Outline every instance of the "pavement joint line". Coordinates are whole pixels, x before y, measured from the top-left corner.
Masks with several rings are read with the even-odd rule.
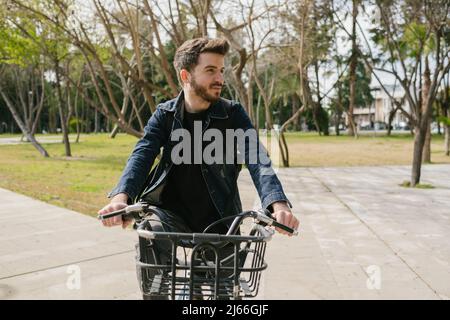
[[[96,257],[86,259],[63,264],[44,268],[30,271],[1,278],[0,277],[0,281],[7,279],[18,277],[31,274],[38,272],[46,271],[48,270],[60,268],[66,266],[72,265],[74,264],[87,262],[101,259],[119,255],[131,252],[133,252],[136,250],[129,250],[125,251],[114,253],[107,255]]]
[[[357,218],[370,232],[374,234],[377,239],[379,240],[403,262],[427,287],[441,300],[443,300],[439,293],[414,270],[404,259],[401,255],[397,252],[382,238],[363,220],[353,211],[349,205],[344,201],[324,182],[310,169],[314,168],[307,168],[307,169],[315,179],[339,201],[343,205],[349,210],[351,214]]]

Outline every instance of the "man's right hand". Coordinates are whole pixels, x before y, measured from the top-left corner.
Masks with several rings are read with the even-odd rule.
[[[118,194],[112,198],[110,203],[98,211],[98,215],[103,215],[115,211],[122,209],[128,206],[127,202],[129,197],[125,194],[121,193],[122,194]],[[122,228],[125,229],[133,220],[122,220],[122,216],[116,216],[108,219],[102,220],[103,225],[107,227],[122,225]]]

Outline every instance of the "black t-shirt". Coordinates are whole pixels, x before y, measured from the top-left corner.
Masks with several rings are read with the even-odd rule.
[[[162,203],[161,207],[170,210],[185,220],[186,224],[190,227],[193,232],[202,232],[211,223],[221,218],[210,196],[209,191],[203,176],[201,164],[194,164],[194,121],[201,121],[203,130],[206,117],[206,111],[195,113],[190,113],[184,110],[183,127],[190,133],[191,139],[191,159],[190,163],[173,164],[168,176],[166,185],[161,196]],[[209,232],[224,234],[228,231],[225,224],[221,223],[211,228]],[[198,146],[202,146],[201,153],[203,150],[203,145],[200,133],[199,137]]]

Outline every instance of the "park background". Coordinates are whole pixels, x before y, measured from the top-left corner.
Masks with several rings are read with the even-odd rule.
[[[129,155],[158,104],[176,96],[180,89],[172,63],[176,48],[188,39],[204,36],[226,38],[232,47],[226,59],[225,85],[221,96],[241,102],[266,145],[275,138],[276,166],[281,177],[296,178],[284,187],[296,197],[296,191],[304,193],[295,208],[308,211],[308,191],[305,172],[322,172],[324,181],[340,174],[335,183],[351,184],[352,179],[360,179],[357,189],[347,190],[349,198],[363,193],[373,204],[384,201],[375,188],[383,187],[386,194],[399,192],[417,199],[430,194],[449,198],[447,177],[450,161],[450,27],[449,2],[401,0],[389,1],[289,0],[283,1],[243,0],[236,1],[192,0],[157,1],[153,0],[48,0],[40,1],[0,0],[0,187],[61,207],[92,216],[108,202],[106,195],[116,184]],[[436,221],[448,233],[447,202],[424,198],[423,206],[430,205],[441,213]],[[377,173],[390,184],[377,185],[366,179]],[[253,205],[253,197],[244,193],[244,205]],[[410,208],[403,213],[417,217]],[[450,288],[444,287],[445,296]]]
[[[411,175],[398,182],[413,185],[419,184],[421,163],[450,163],[449,148],[449,5],[447,1],[292,1],[149,1],[98,0],[88,1],[28,1],[2,0],[0,12],[0,127],[1,157],[0,186],[69,208],[91,214],[105,202],[104,196],[114,185],[135,143],[157,105],[176,96],[180,89],[172,63],[176,47],[188,39],[202,36],[223,37],[231,43],[231,51],[227,59],[223,97],[241,101],[254,125],[265,136],[272,128],[279,143],[277,166],[334,166],[412,164]],[[18,134],[36,148],[13,139]],[[51,145],[59,140],[64,144]]]

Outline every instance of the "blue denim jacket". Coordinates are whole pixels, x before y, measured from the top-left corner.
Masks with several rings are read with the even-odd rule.
[[[176,98],[159,105],[144,128],[144,135],[137,143],[128,161],[117,186],[109,193],[108,198],[120,193],[128,194],[131,203],[137,201],[144,200],[156,205],[160,204],[161,193],[164,188],[167,176],[172,166],[171,153],[173,146],[179,141],[172,141],[170,137],[173,131],[182,127],[182,122],[184,110],[184,95],[182,91]],[[225,160],[223,164],[214,163],[209,165],[204,163],[201,165],[203,176],[212,199],[219,213],[222,217],[236,214],[242,211],[242,207],[237,184],[238,176],[241,169],[241,164],[237,163],[228,164]],[[267,152],[257,138],[258,154],[266,161],[261,161],[260,157],[250,163],[248,154],[252,151],[249,145],[249,139],[245,140],[245,146],[239,146],[240,154],[245,155],[246,164],[261,201],[262,207],[271,210],[270,204],[279,201],[286,201],[291,208],[292,205],[285,195],[281,184],[272,168]],[[239,103],[221,98],[207,109],[206,121],[203,131],[209,128],[215,128],[220,130],[225,134],[225,129],[254,129],[252,124],[245,110]],[[163,151],[158,165],[150,172],[152,166],[162,147]]]

